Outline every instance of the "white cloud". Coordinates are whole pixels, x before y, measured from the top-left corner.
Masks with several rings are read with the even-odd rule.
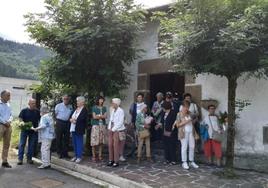
[[[19,42],[30,42],[30,38],[29,38],[24,26],[25,21],[23,17],[23,15],[27,14],[29,12],[40,12],[44,10],[44,7],[43,0],[0,0],[0,25],[1,25],[0,29],[0,33],[1,33],[9,38],[10,38]]]
[[[6,36],[10,39],[15,40],[19,42],[32,42],[29,37],[27,32],[25,31],[26,29],[24,26],[25,21],[23,17],[23,15],[27,14],[29,12],[43,12],[44,10],[44,0],[0,0],[0,33],[5,36]],[[137,3],[142,4],[146,7],[153,7],[158,6],[169,3],[173,0],[135,0]]]

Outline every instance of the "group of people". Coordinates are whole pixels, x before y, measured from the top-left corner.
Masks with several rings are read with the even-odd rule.
[[[165,154],[165,164],[176,165],[176,151],[177,144],[178,140],[181,146],[179,151],[183,169],[196,168],[200,167],[195,162],[194,157],[196,144],[201,137],[204,143],[204,152],[210,164],[212,164],[212,158],[215,154],[217,165],[221,165],[221,143],[213,139],[215,130],[219,134],[223,132],[222,126],[219,124],[218,117],[215,113],[216,105],[209,105],[208,109],[209,113],[201,122],[198,107],[191,99],[193,97],[189,93],[184,95],[182,100],[173,97],[172,92],[167,92],[165,96],[159,92],[156,96],[156,100],[153,104],[151,110],[148,105],[144,102],[144,95],[141,93],[137,94],[136,100],[131,106],[129,112],[131,116],[131,126],[134,133],[137,144],[137,163],[140,164],[142,159],[142,149],[145,143],[146,149],[146,156],[148,161],[152,162],[151,145],[151,138],[162,140]],[[28,103],[28,107],[21,111],[19,117],[22,122],[31,122],[33,127],[29,130],[21,130],[18,157],[18,165],[23,165],[24,149],[28,138],[27,163],[33,164],[32,158],[38,141],[41,142],[41,158],[43,163],[39,168],[41,169],[50,168],[50,149],[53,139],[56,138],[57,153],[59,158],[69,158],[71,162],[80,163],[82,159],[84,144],[84,135],[88,127],[89,121],[89,113],[86,106],[86,99],[82,96],[76,97],[76,109],[70,103],[70,96],[64,95],[61,103],[57,104],[52,115],[49,108],[45,105],[40,108],[40,112],[36,107],[36,99],[30,99]],[[95,104],[91,109],[91,116],[90,123],[91,127],[90,144],[92,148],[92,162],[103,161],[103,145],[108,144],[109,157],[108,166],[115,167],[119,167],[119,161],[125,161],[124,154],[124,150],[126,138],[126,120],[124,111],[121,107],[121,100],[117,98],[112,99],[109,111],[104,105],[105,99],[100,95],[96,100]],[[12,116],[10,106],[8,102],[10,99],[10,93],[7,89],[1,92],[0,111],[0,139],[3,138],[2,166],[10,169],[11,167],[7,160],[8,152],[11,136],[11,126]],[[68,153],[70,138],[72,138],[72,144],[74,152],[73,158],[70,157]],[[199,129],[200,121],[206,128],[202,133]]]
[[[198,106],[192,100],[192,95],[189,93],[184,94],[182,101],[178,97],[174,98],[171,92],[167,92],[165,96],[160,92],[155,95],[157,100],[153,103],[150,113],[148,106],[144,101],[144,95],[140,93],[137,95],[136,102],[131,105],[130,109],[130,113],[132,117],[132,124],[137,133],[138,143],[137,162],[140,163],[141,159],[142,148],[145,142],[146,150],[146,156],[149,161],[151,161],[151,146],[150,148],[151,139],[161,139],[163,143],[165,158],[165,164],[175,165],[177,157],[181,159],[183,169],[189,169],[190,167],[199,168],[199,166],[195,163],[194,156],[195,152],[203,148],[205,155],[209,164],[213,164],[213,157],[215,156],[217,166],[221,166],[222,148],[221,140],[215,138],[215,134],[224,136],[223,134],[226,130],[225,126],[219,123],[219,117],[215,114],[216,106],[214,103],[207,106],[208,113],[203,120],[201,119]],[[176,149],[179,150],[179,156],[176,156]],[[201,132],[200,127],[204,127]],[[179,140],[179,146],[177,143]]]

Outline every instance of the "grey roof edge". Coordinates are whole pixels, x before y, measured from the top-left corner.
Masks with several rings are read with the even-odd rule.
[[[148,8],[146,10],[151,13],[153,12],[160,11],[168,11],[172,5],[176,4],[174,3],[170,3],[166,4],[159,6]]]

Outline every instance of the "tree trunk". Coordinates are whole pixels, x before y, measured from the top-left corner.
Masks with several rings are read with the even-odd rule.
[[[226,167],[229,168],[233,168],[234,162],[234,154],[235,136],[235,128],[236,112],[235,110],[236,106],[236,95],[237,81],[237,77],[232,77],[228,78],[228,131],[227,140],[226,163]]]

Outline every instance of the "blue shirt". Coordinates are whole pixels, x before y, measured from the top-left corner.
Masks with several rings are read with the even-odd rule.
[[[67,121],[69,120],[71,115],[73,111],[73,109],[71,105],[65,105],[62,101],[62,103],[57,104],[55,108],[56,119],[63,120],[63,121]]]
[[[8,103],[3,103],[0,99],[0,124],[5,124],[12,121],[13,120],[10,104]]]
[[[52,116],[50,114],[46,114],[41,117],[38,129],[39,129],[39,141],[41,141],[45,139],[52,139],[50,140],[54,139],[55,135],[55,133],[53,121]]]

